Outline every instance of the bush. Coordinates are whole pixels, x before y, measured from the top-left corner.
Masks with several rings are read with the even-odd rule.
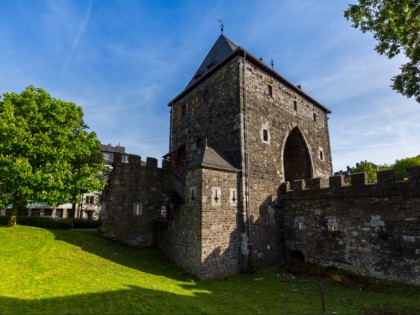
[[[17,224],[21,225],[39,227],[51,229],[73,229],[73,220],[69,219],[55,219],[47,217],[35,217],[21,216],[17,216]],[[10,217],[9,216],[0,217],[0,225],[7,225]]]
[[[73,219],[74,224],[74,228],[96,228],[100,227],[101,223],[101,221],[99,220],[78,219]]]
[[[9,216],[0,216],[0,225],[7,225],[9,220]]]

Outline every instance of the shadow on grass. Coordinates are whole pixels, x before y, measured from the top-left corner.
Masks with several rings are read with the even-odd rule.
[[[0,314],[107,314],[166,314],[170,313],[177,314],[205,314],[207,303],[202,306],[200,304],[200,297],[206,293],[197,293],[193,296],[178,295],[166,292],[146,289],[134,286],[128,286],[125,290],[87,294],[69,295],[70,296],[30,300],[5,297],[0,297]],[[211,312],[213,313],[218,311],[217,306]]]
[[[144,272],[159,276],[164,276],[175,280],[184,281],[191,279],[193,277],[186,273],[171,261],[157,248],[142,248],[130,246],[103,238],[99,236],[98,232],[94,231],[60,230],[48,230],[54,234],[56,240],[63,241],[78,247],[82,250],[106,259],[124,266]]]

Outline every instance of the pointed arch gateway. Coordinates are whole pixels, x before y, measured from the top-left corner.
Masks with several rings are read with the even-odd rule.
[[[286,141],[283,153],[284,175],[285,181],[293,182],[294,180],[303,179],[310,179],[312,176],[312,172],[311,159],[307,145],[305,140],[303,136],[298,127],[295,127],[290,133]]]

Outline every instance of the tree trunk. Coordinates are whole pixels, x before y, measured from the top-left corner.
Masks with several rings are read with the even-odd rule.
[[[13,227],[16,226],[17,222],[17,217],[18,211],[20,204],[19,196],[16,194],[13,201],[13,206],[10,218],[9,219],[8,225],[9,227]]]

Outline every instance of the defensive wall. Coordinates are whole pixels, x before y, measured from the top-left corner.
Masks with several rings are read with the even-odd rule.
[[[105,237],[123,242],[130,245],[139,246],[149,246],[153,244],[153,222],[159,218],[161,206],[170,204],[170,190],[168,177],[170,165],[165,161],[163,161],[162,169],[157,166],[157,159],[148,157],[144,166],[139,155],[123,155],[119,153],[115,153],[113,165],[113,169],[109,175],[108,184],[105,188],[102,196],[101,213],[102,224],[101,231]]]
[[[278,243],[270,255],[253,252],[257,265],[261,267],[282,259],[289,255],[300,253],[309,261],[350,270],[362,274],[420,284],[420,167],[410,167],[408,171],[408,180],[395,182],[393,170],[378,171],[378,183],[368,183],[365,173],[351,175],[350,182],[346,185],[343,176],[294,181],[292,186],[287,182],[280,186],[278,199],[260,205],[270,213],[264,225],[266,229]],[[202,168],[187,169],[185,182],[173,174],[170,162],[163,161],[162,168],[157,167],[157,159],[147,158],[144,166],[139,156],[131,155],[126,159],[117,153],[108,185],[103,194],[102,215],[103,224],[101,228],[103,236],[136,246],[156,245],[185,270],[202,278],[217,278],[238,273],[241,269],[241,246],[247,246],[242,241],[237,196],[238,173]],[[254,232],[254,241],[267,237]],[[166,218],[161,217],[162,206],[166,209]]]
[[[174,173],[170,162],[164,160],[161,168],[157,168],[157,159],[147,158],[144,166],[139,156],[131,155],[126,158],[116,152],[111,174],[102,197],[102,224],[101,231],[104,237],[120,241],[129,245],[142,247],[154,245],[160,248],[174,261],[186,271],[203,278],[218,278],[239,273],[240,269],[240,248],[241,244],[237,208],[237,172],[200,168],[187,169],[185,180]],[[162,206],[165,210],[165,215],[162,215]]]
[[[346,185],[342,176],[334,176],[327,179],[316,178],[306,181],[302,180],[294,181],[292,187],[288,182],[281,185],[279,191],[279,211],[283,212],[285,240],[289,255],[302,254],[307,261],[346,269],[362,274],[420,284],[420,228],[419,224],[420,204],[420,167],[412,167],[408,170],[408,180],[395,182],[393,169],[378,171],[378,183],[367,183],[366,173],[351,174],[350,182]]]

